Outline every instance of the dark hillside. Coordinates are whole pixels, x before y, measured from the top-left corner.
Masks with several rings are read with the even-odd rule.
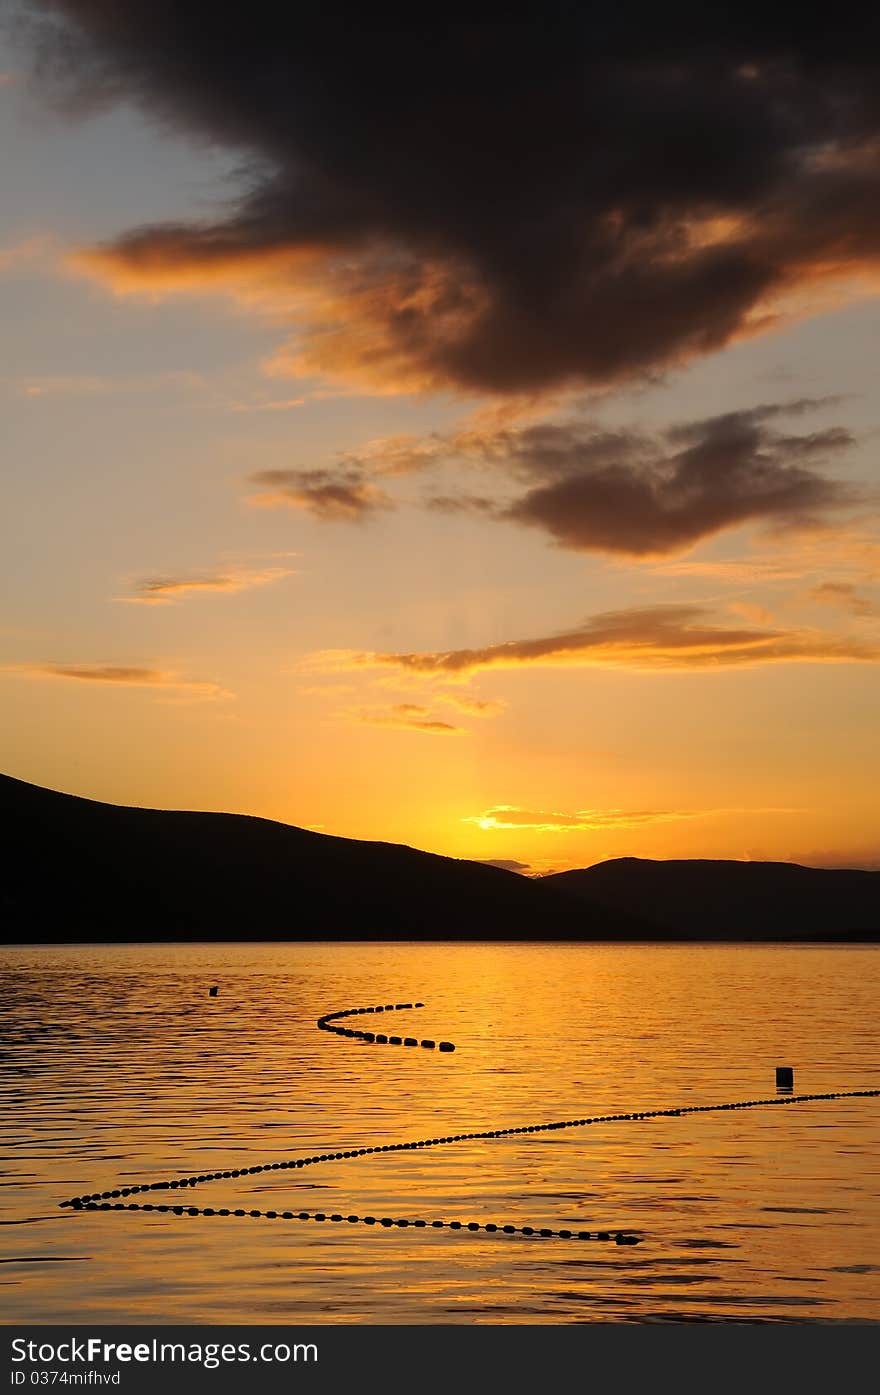
[[[626,935],[630,922],[613,912],[593,912],[564,894],[495,867],[423,853],[404,846],[343,839],[254,817],[230,814],[160,811],[109,805],[50,791],[0,775],[0,821],[2,825],[4,940],[11,941],[243,939],[600,938]]]

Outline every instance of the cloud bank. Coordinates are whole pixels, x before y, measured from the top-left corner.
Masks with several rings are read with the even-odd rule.
[[[426,496],[425,507],[447,513],[472,513],[488,520],[519,523],[543,530],[562,548],[640,558],[664,557],[685,551],[704,539],[750,522],[774,528],[813,525],[864,501],[862,492],[828,474],[825,467],[855,444],[851,433],[839,425],[798,433],[784,423],[835,400],[818,398],[766,404],[679,424],[662,431],[608,430],[578,419],[518,425],[476,425],[425,437],[395,436],[368,442],[360,451],[344,452],[327,468],[262,471],[250,479],[269,488],[251,499],[255,505],[301,507],[322,521],[361,520],[398,504],[383,486],[389,477],[425,472],[436,466],[453,465],[469,472],[459,491]],[[471,481],[475,468],[483,472],[482,492],[475,495]],[[511,486],[527,486],[523,494],[511,495]]]

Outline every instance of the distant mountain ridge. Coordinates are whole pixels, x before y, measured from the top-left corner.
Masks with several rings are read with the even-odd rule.
[[[618,859],[533,880],[487,864],[438,856],[401,845],[345,839],[246,815],[155,810],[111,805],[55,792],[0,774],[0,911],[5,942],[248,940],[740,940],[880,940],[880,873],[803,868],[792,864]]]
[[[817,869],[790,863],[711,860],[655,860],[622,858],[544,877],[545,883],[607,909],[646,918],[680,938],[724,937],[750,939],[880,939],[880,872],[844,869]]]

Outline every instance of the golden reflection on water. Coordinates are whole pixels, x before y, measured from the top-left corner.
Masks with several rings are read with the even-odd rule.
[[[775,1064],[793,1065],[797,1092],[877,1088],[878,953],[875,947],[351,944],[15,947],[0,951],[4,1013],[0,1083],[3,1118],[0,1287],[6,1321],[352,1322],[391,1323],[736,1320],[880,1320],[880,1111],[876,1100],[853,1100],[625,1123],[379,1155],[213,1183],[186,1198],[201,1206],[304,1210],[638,1232],[639,1247],[288,1221],[58,1210],[62,1197],[145,1181],[367,1145],[567,1118],[773,1095]],[[384,1030],[456,1042],[454,1055],[367,1045],[314,1030],[322,1012],[392,1000],[425,1002],[420,1012],[385,1014]]]

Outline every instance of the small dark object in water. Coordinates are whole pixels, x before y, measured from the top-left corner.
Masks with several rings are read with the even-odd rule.
[[[455,1050],[454,1044],[449,1042],[441,1041],[438,1048],[440,1052],[450,1052]]]
[[[215,984],[215,986],[210,987],[209,992],[209,997],[217,997],[218,992],[218,988]]]
[[[776,1066],[775,1075],[777,1088],[789,1089],[793,1088],[793,1067]]]

